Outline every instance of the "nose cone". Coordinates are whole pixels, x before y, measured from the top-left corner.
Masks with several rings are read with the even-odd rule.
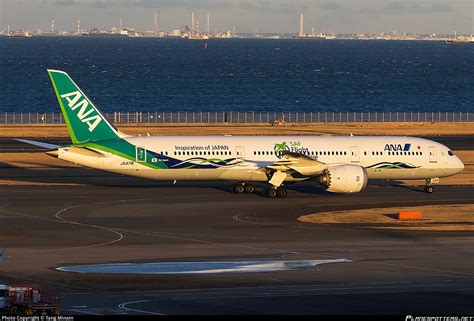
[[[456,159],[456,165],[457,173],[459,173],[463,171],[464,167],[464,165],[462,161],[456,156],[455,155]]]

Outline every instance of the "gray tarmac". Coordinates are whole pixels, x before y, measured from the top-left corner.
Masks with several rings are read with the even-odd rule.
[[[137,314],[149,315],[180,314],[349,314],[473,315],[474,311],[474,232],[411,231],[372,229],[370,224],[320,225],[298,222],[299,215],[337,210],[444,204],[474,204],[474,186],[437,186],[434,194],[426,194],[419,188],[374,181],[364,193],[348,195],[329,194],[308,182],[288,186],[289,191],[287,199],[266,199],[261,193],[238,195],[230,193],[229,184],[224,182],[168,183],[151,182],[83,169],[56,167],[52,170],[44,167],[34,177],[36,182],[55,185],[20,186],[0,186],[0,248],[5,249],[6,257],[0,264],[0,283],[37,284],[49,289],[58,289],[62,294],[62,314],[67,315]],[[274,272],[184,275],[120,275],[57,272],[56,267],[87,263],[222,261],[245,260],[321,260],[326,259],[350,259],[350,263],[323,264],[310,269]],[[1,167],[2,176],[31,181],[30,169]],[[67,185],[75,181],[84,185]]]

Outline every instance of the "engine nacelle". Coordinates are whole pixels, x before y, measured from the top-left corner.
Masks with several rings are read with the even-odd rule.
[[[368,180],[367,172],[365,168],[354,164],[346,164],[342,165],[336,165],[326,168],[323,173],[318,179],[319,183],[326,188],[326,191],[338,193],[354,193],[362,191],[366,188]]]

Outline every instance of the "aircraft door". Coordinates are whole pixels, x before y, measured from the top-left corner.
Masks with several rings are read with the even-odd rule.
[[[359,147],[357,146],[351,146],[351,163],[358,163],[360,162]]]
[[[429,162],[432,163],[437,163],[436,147],[434,146],[430,146],[428,147],[429,153]]]
[[[146,150],[145,148],[136,146],[136,162],[146,162]]]
[[[244,158],[245,156],[245,150],[243,146],[236,146],[236,158]]]

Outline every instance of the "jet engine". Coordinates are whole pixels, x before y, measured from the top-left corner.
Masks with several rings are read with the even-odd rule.
[[[363,190],[367,187],[368,177],[367,172],[365,168],[354,164],[346,164],[342,165],[336,165],[326,168],[318,178],[318,182],[330,192],[341,193],[355,193]]]

